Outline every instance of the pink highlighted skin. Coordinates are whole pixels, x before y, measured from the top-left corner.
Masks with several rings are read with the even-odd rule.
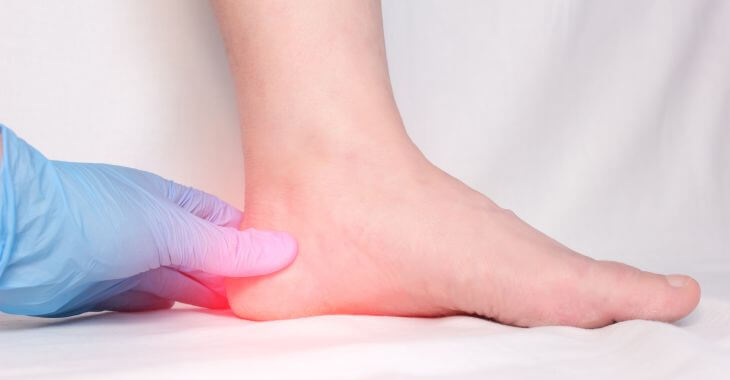
[[[288,0],[260,2],[214,0],[236,81],[246,156],[246,202],[243,226],[288,231],[297,238],[300,253],[293,264],[280,272],[255,278],[227,280],[227,293],[234,312],[242,318],[264,320],[334,313],[378,314],[412,316],[473,314],[520,326],[535,326],[552,324],[597,327],[617,321],[636,318],[672,321],[687,315],[699,303],[699,284],[684,275],[685,285],[673,288],[664,276],[641,271],[622,264],[592,260],[569,249],[526,224],[516,216],[429,163],[407,137],[388,83],[379,2],[327,0],[314,4]]]

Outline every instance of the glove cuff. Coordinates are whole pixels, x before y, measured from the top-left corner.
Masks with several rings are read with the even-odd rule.
[[[14,133],[4,125],[0,124],[1,139],[2,147],[2,161],[0,164],[0,277],[1,277],[9,261],[14,243],[16,226],[15,221],[15,196],[10,173],[12,162],[10,158],[11,154],[10,142],[15,138]]]
[[[37,263],[54,257],[47,254],[57,243],[47,238],[54,234],[58,235],[58,231],[53,231],[47,222],[54,216],[49,214],[48,205],[48,198],[56,195],[53,190],[58,179],[53,173],[54,169],[50,161],[38,151],[16,135],[10,128],[0,124],[3,148],[0,170],[0,311],[13,314],[37,315],[45,310],[57,310],[66,300],[56,297],[46,282],[33,283],[46,276],[46,271],[63,271],[63,262],[46,262],[45,267]],[[29,299],[27,290],[33,287],[38,296],[36,299]]]

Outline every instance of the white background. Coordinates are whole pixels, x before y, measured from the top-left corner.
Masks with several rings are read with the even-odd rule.
[[[209,378],[213,375],[284,378],[469,378],[726,379],[730,366],[730,147],[730,1],[639,0],[447,1],[387,1],[384,5],[387,46],[394,89],[410,134],[431,160],[567,245],[598,258],[622,260],[654,271],[683,272],[697,276],[703,287],[703,301],[692,315],[674,324],[634,320],[595,330],[554,327],[518,329],[475,318],[416,319],[356,316],[331,316],[262,323],[240,321],[225,311],[208,311],[187,307],[152,313],[95,313],[59,320],[0,315],[0,376],[38,378]],[[0,1],[0,120],[53,159],[118,163],[148,170],[217,194],[240,207],[243,203],[243,166],[232,82],[213,14],[205,1],[166,0]]]
[[[686,272],[699,276],[707,292],[727,292],[711,284],[730,269],[730,2],[722,1],[507,1],[386,1],[384,11],[388,55],[396,96],[410,135],[434,162],[572,248],[598,258],[623,260],[655,271]],[[210,6],[205,1],[71,1],[57,2],[2,0],[0,4],[0,120],[51,158],[121,164],[148,170],[218,195],[238,206],[243,204],[243,169],[234,93],[222,43]]]

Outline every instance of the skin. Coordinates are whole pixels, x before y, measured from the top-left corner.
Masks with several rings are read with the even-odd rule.
[[[395,103],[388,78],[379,1],[325,0],[304,2],[297,0],[214,0],[214,4],[234,74],[244,143],[246,186],[244,228],[251,226],[288,231],[299,240],[299,256],[293,264],[279,273],[253,278],[227,280],[228,297],[234,312],[244,319],[267,320],[335,313],[411,316],[476,315],[518,326],[565,325],[595,328],[627,319],[676,320],[690,313],[699,302],[700,290],[696,281],[684,275],[667,277],[613,262],[597,261],[569,249],[525,223],[520,218],[431,164],[408,138]]]

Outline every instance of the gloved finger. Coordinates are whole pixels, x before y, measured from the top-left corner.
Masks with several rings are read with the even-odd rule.
[[[99,164],[94,166],[94,170],[104,172],[107,177],[116,178],[133,186],[141,187],[147,191],[165,198],[189,213],[218,225],[238,228],[243,217],[243,213],[239,210],[214,196],[190,187],[179,184],[155,174],[131,168],[112,165]]]
[[[156,296],[152,294],[140,291],[133,290],[129,290],[105,300],[95,306],[94,311],[107,311],[130,312],[147,311],[169,309],[174,305],[174,301]]]
[[[202,307],[213,309],[223,309],[228,308],[228,303],[222,283],[222,278],[218,281],[213,282],[214,287],[210,287],[199,281],[195,278],[182,272],[170,268],[162,267],[144,273],[140,276],[139,283],[135,286],[134,290],[144,292],[165,299]]]
[[[164,229],[167,256],[160,256],[163,260],[169,257],[170,262],[161,262],[161,266],[172,266],[188,268],[224,277],[246,277],[267,274],[283,269],[293,261],[297,252],[297,244],[293,237],[283,232],[249,229],[241,231],[234,228],[218,226],[199,218],[182,214],[175,218],[176,227]]]
[[[243,213],[236,208],[221,200],[215,196],[193,188],[170,181],[169,180],[167,194],[168,198],[185,210],[198,217],[220,226],[238,228],[243,218]]]

